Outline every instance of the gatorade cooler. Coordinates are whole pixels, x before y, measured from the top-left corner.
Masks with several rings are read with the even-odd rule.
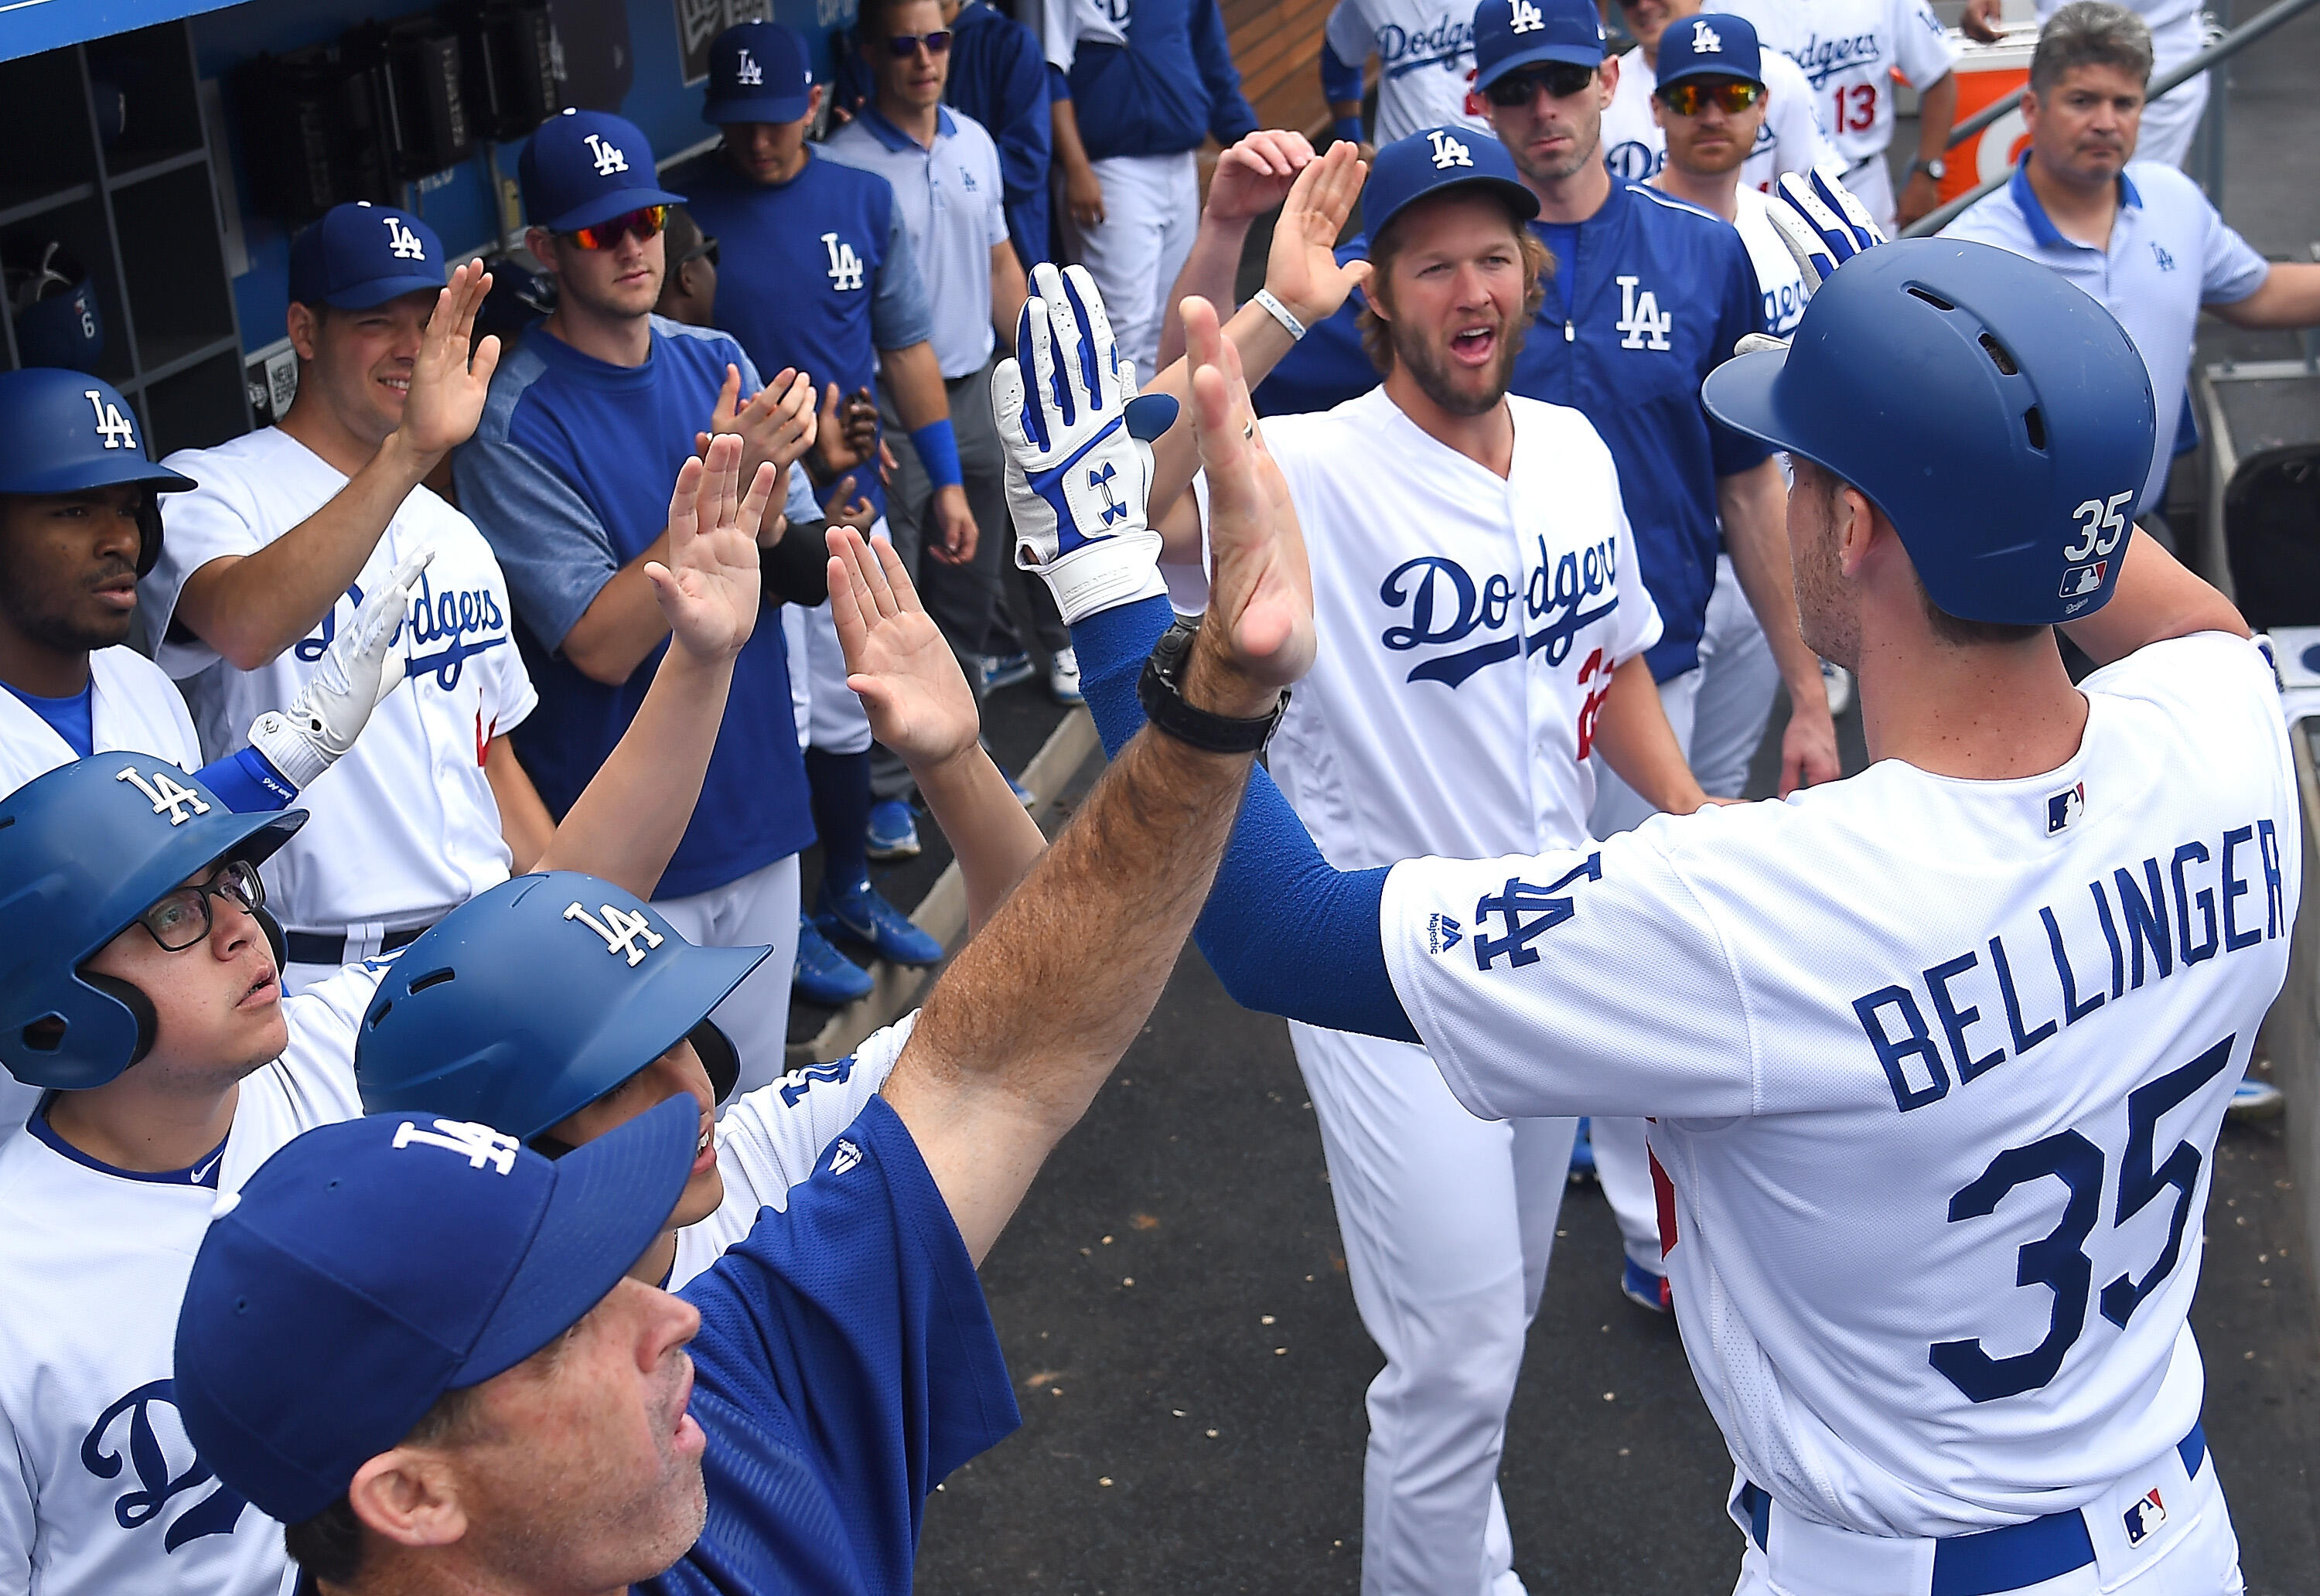
[[[1992,43],[1977,43],[1953,29],[1950,36],[1962,53],[1954,71],[1959,87],[1957,116],[1961,121],[2027,84],[2031,57],[2039,33],[2035,18],[2000,23],[2001,39]],[[1938,186],[1939,199],[1945,204],[2010,169],[2028,140],[2018,104],[1980,131],[1946,152],[1947,174]]]

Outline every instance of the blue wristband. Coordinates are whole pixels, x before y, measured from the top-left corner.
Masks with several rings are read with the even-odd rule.
[[[297,797],[297,791],[257,748],[246,747],[232,756],[213,762],[196,773],[198,779],[237,813],[257,813],[281,811]]]
[[[938,488],[963,485],[963,471],[951,421],[947,417],[911,431],[909,434],[933,485]]]
[[[1337,141],[1358,144],[1363,141],[1364,134],[1362,120],[1358,115],[1336,118],[1333,125],[1335,137]]]

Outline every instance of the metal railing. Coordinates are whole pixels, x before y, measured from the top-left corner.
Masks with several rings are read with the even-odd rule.
[[[2279,0],[2274,5],[2150,84],[2145,102],[2159,98],[2319,4],[2320,0]],[[1923,237],[1934,234],[1971,205],[2011,180],[2011,170],[1999,174],[1902,230],[1901,237]],[[2025,91],[2018,88],[1953,125],[1947,142],[1952,148],[1998,120],[2017,105]],[[2216,113],[2210,122],[2210,131],[2220,139],[2221,115]],[[2211,93],[2210,108],[2219,105],[2223,95]]]

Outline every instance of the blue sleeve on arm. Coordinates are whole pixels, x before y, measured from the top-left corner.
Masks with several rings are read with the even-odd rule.
[[[1245,95],[1237,68],[1234,62],[1223,17],[1214,0],[1195,0],[1192,38],[1195,56],[1210,96],[1209,131],[1221,146],[1229,146],[1257,129],[1257,120]]]
[[[1195,934],[1200,947],[1235,1000],[1246,1007],[1333,1029],[1413,1042],[1419,1040],[1392,986],[1382,955],[1380,921],[1386,868],[1345,873],[1329,866],[1264,769],[1253,771],[1243,808]],[[1146,720],[1134,690],[1144,659],[1174,615],[1165,597],[1089,615],[1072,629],[1086,697],[1109,755],[1114,757]]]
[[[1363,100],[1365,89],[1362,62],[1348,64],[1343,61],[1325,40],[1319,54],[1319,72],[1325,97],[1332,104]]]
[[[295,799],[298,791],[256,748],[246,747],[233,755],[213,762],[195,773],[198,780],[236,813],[257,813],[281,811]]]

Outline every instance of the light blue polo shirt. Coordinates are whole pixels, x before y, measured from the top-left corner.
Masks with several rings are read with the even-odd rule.
[[[2153,161],[2131,161],[2119,177],[2121,200],[2106,249],[2068,240],[2055,229],[2028,181],[2026,150],[2008,186],[1977,203],[1944,230],[1943,236],[1988,243],[2045,264],[2107,307],[2127,331],[2149,370],[2159,419],[2152,463],[2135,511],[2138,515],[2153,507],[2163,485],[2176,435],[2173,419],[2185,393],[2196,325],[2202,305],[2242,301],[2261,287],[2270,266],[2226,224],[2194,182],[2174,167]]]
[[[971,117],[938,106],[938,129],[932,150],[923,148],[878,111],[866,104],[852,122],[831,137],[823,149],[830,159],[884,177],[891,186],[925,286],[933,317],[932,347],[946,380],[973,376],[991,358],[995,343],[992,304],[991,249],[1008,241],[1003,185],[998,151],[988,131]]]

